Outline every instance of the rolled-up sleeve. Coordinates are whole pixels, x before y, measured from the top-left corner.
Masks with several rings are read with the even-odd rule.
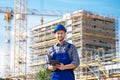
[[[45,67],[44,65],[45,69],[48,69],[48,67],[50,64],[49,65],[50,55],[52,51],[51,47],[48,51],[47,55],[46,56],[45,63]]]
[[[46,55],[45,66],[44,65],[45,69],[48,69],[49,64],[49,60],[48,55]]]
[[[74,45],[71,45],[70,53],[72,60],[72,62],[71,63],[75,65],[77,66],[75,67],[79,66],[80,62],[80,61],[77,49]]]

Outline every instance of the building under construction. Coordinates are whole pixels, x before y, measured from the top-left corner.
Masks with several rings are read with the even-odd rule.
[[[56,40],[53,33],[53,29],[56,24],[61,23],[66,26],[67,30],[66,40],[73,44],[77,47],[80,59],[80,65],[75,71],[75,75],[77,80],[119,80],[120,74],[120,59],[117,54],[119,49],[118,48],[118,39],[117,34],[118,36],[118,31],[117,19],[112,17],[104,16],[93,13],[88,11],[82,10],[78,11],[76,11],[72,13],[65,14],[63,17],[63,18],[44,24],[32,29],[30,34],[31,38],[30,43],[30,63],[29,65],[32,75],[34,74],[33,78],[35,78],[36,74],[41,68],[40,69],[40,64],[43,64],[45,61],[45,57],[49,48],[53,45],[55,44]]]

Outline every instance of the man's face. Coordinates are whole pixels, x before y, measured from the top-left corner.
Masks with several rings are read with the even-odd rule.
[[[55,35],[57,40],[59,41],[63,41],[65,37],[65,31],[62,30],[58,30]]]

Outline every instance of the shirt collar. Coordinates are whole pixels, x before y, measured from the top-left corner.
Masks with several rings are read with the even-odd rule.
[[[67,44],[66,40],[65,42],[64,40],[63,45],[61,45],[62,46]],[[56,46],[60,46],[60,45],[59,43],[56,43]]]

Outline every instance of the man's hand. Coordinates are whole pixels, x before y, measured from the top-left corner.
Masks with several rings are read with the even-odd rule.
[[[57,67],[61,66],[59,65],[54,66],[50,65],[48,68],[48,70],[53,71],[54,71],[58,68]]]
[[[74,69],[76,66],[73,64],[69,64],[65,65],[61,63],[61,65],[55,68],[62,70],[69,69]]]
[[[56,69],[56,66],[51,66],[51,64],[48,68],[48,70],[53,71],[57,70]]]
[[[61,70],[70,69],[74,69],[76,66],[73,64],[69,64],[65,65],[61,63],[59,66],[59,64],[55,66],[50,66],[49,65],[48,70],[53,71],[55,71],[57,69]]]
[[[61,63],[62,64],[56,67],[56,68],[61,70],[65,70],[66,69],[65,65]]]

